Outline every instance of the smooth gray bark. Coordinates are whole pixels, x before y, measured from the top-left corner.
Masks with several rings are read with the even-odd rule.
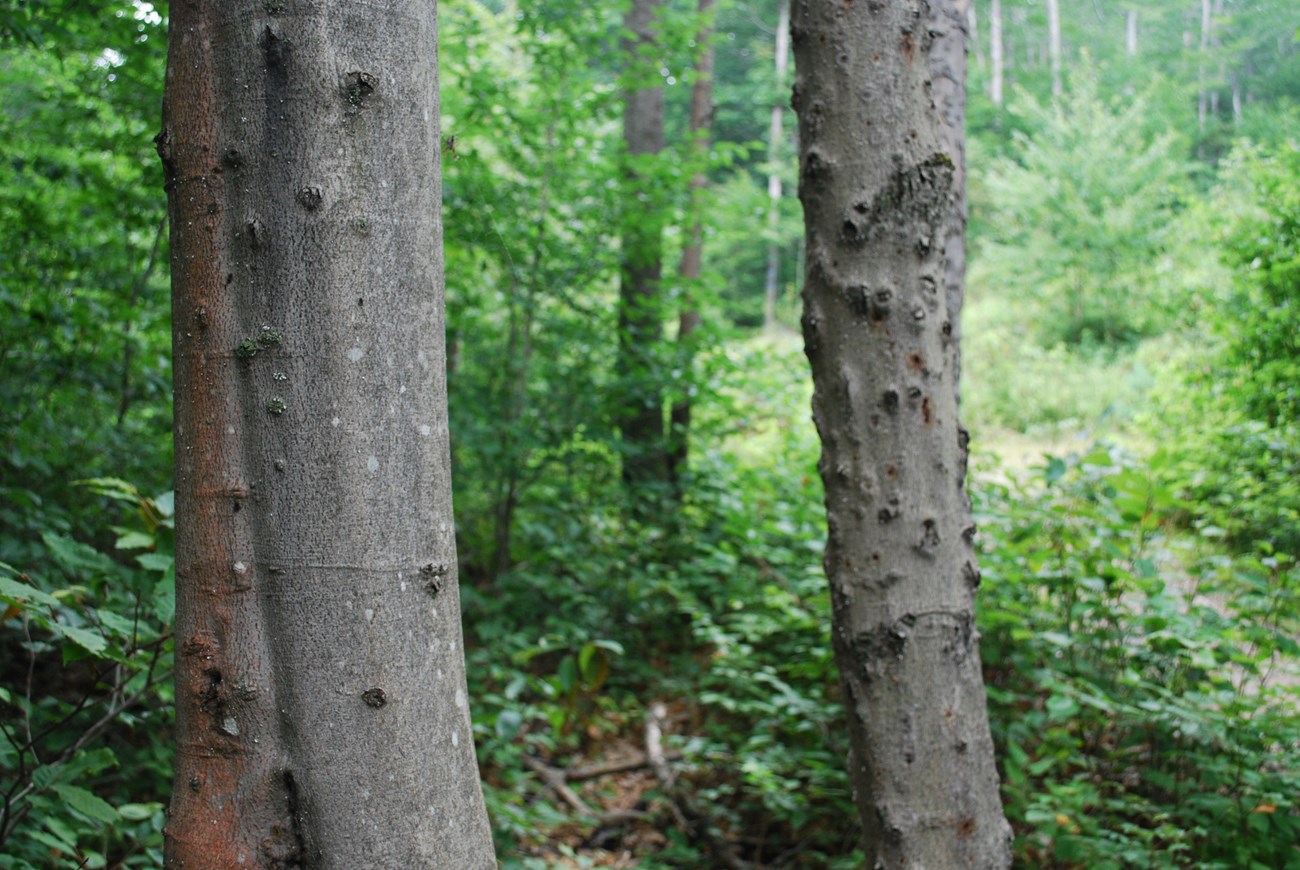
[[[1126,53],[1131,57],[1137,56],[1139,47],[1138,8],[1127,8],[1125,12],[1126,36]]]
[[[289,0],[193,0],[172,5],[166,97],[159,145],[169,189],[174,307],[177,552],[176,675],[178,752],[165,851],[168,868],[459,868],[485,870],[496,866],[478,775],[466,695],[451,498],[445,388],[436,7],[431,3],[302,4]]]
[[[964,153],[965,18],[953,0],[842,3],[838,0],[794,0],[792,30],[797,72],[794,99],[801,134],[800,187],[808,243],[803,328],[814,379],[813,415],[824,446],[819,466],[825,486],[829,534],[825,558],[833,605],[833,637],[849,715],[851,774],[871,868],[1003,868],[1010,864],[1010,831],[1002,812],[980,666],[973,602],[978,579],[965,481],[966,437],[957,420],[958,338],[964,264],[965,188]]]

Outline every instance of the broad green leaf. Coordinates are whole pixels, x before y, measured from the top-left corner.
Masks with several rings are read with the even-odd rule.
[[[88,790],[71,784],[59,783],[51,788],[73,809],[93,819],[106,822],[115,822],[119,820],[119,814],[111,805]]]
[[[50,625],[60,633],[89,653],[97,655],[103,652],[108,646],[107,640],[99,633],[91,630],[67,626],[56,622]]]

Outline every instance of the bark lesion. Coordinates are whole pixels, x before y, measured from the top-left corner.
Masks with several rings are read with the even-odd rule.
[[[918,255],[925,256],[932,250],[935,235],[948,215],[956,171],[956,166],[951,156],[943,152],[937,152],[910,166],[898,166],[874,194],[855,197],[843,214],[840,235],[843,242],[852,247],[860,247],[883,240],[892,228],[898,234],[922,227],[916,241]],[[899,215],[906,215],[909,219],[901,220]]]
[[[279,772],[279,786],[283,799],[280,817],[270,825],[268,835],[261,840],[260,848],[269,870],[309,870],[303,827],[303,815],[302,798],[299,787],[291,769],[285,769]]]
[[[848,651],[854,664],[856,673],[865,684],[871,684],[890,674],[896,674],[902,667],[905,659],[916,646],[915,641],[922,638],[939,638],[939,650],[956,665],[965,661],[972,651],[975,635],[974,616],[970,610],[935,609],[916,613],[908,612],[891,621],[880,622],[855,634],[850,641]]]

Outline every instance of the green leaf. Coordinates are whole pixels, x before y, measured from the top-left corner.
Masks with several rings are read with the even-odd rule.
[[[153,536],[139,531],[126,531],[118,537],[115,543],[116,548],[122,551],[140,549],[146,549],[154,546],[155,540]]]
[[[59,604],[58,600],[53,596],[25,583],[0,575],[0,598],[14,604],[35,603],[51,606],[55,606]]]
[[[176,600],[175,590],[174,566],[154,585],[152,606],[154,615],[165,624],[170,624],[174,617]]]
[[[93,819],[106,822],[115,822],[119,820],[119,814],[111,805],[91,792],[83,788],[69,784],[60,784],[53,785],[53,791],[59,795],[71,808]]]
[[[496,718],[495,727],[496,734],[501,740],[512,741],[522,727],[523,717],[517,710],[507,709],[500,712]]]
[[[119,806],[116,810],[123,819],[129,821],[144,821],[150,819],[164,807],[159,801],[150,803],[130,803]]]
[[[81,648],[94,655],[102,653],[108,646],[107,640],[97,632],[85,629],[70,627],[53,621],[51,626]]]
[[[87,574],[99,575],[115,573],[115,566],[106,555],[85,544],[61,535],[45,532],[42,538],[50,554],[60,566],[71,575],[76,576]]]
[[[167,554],[157,553],[145,553],[136,557],[137,563],[147,570],[159,572],[168,572],[174,565],[174,557]]]

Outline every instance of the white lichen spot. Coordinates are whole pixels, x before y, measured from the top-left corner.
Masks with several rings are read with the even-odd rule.
[[[419,433],[423,436],[427,437],[431,435],[432,429],[431,425],[425,424],[421,424],[418,428]]]
[[[228,425],[225,430],[226,434],[230,435],[234,435],[236,431],[234,425]]]
[[[373,455],[367,458],[367,469],[372,473],[379,471],[380,465],[379,460]]]
[[[399,388],[399,395],[403,394],[407,391],[407,387],[405,385],[401,385]]]
[[[341,421],[339,417],[336,416],[331,419],[331,425],[336,428],[340,425]]]
[[[239,736],[240,730],[237,721],[234,717],[228,716],[223,720],[221,728],[223,732],[230,736]]]
[[[459,742],[459,737],[457,731],[453,731],[451,737],[453,747],[454,746],[458,746]]]
[[[374,615],[375,611],[371,608],[367,608],[364,612],[365,617],[368,622],[373,622]]]
[[[467,706],[467,699],[464,691],[457,689],[454,700],[456,707],[463,709]]]
[[[232,565],[234,573],[241,575],[247,573],[248,567],[243,561],[237,561]]]
[[[404,592],[407,591],[408,586],[407,582],[403,580],[404,581],[400,581],[400,590]]]
[[[354,347],[347,352],[348,358],[353,362],[359,362],[364,357],[365,353],[363,349],[359,347]]]
[[[437,678],[442,679],[444,675],[444,674],[443,670],[439,668],[436,672]]]
[[[432,615],[435,619],[438,615],[438,614],[436,606],[431,606]]]

